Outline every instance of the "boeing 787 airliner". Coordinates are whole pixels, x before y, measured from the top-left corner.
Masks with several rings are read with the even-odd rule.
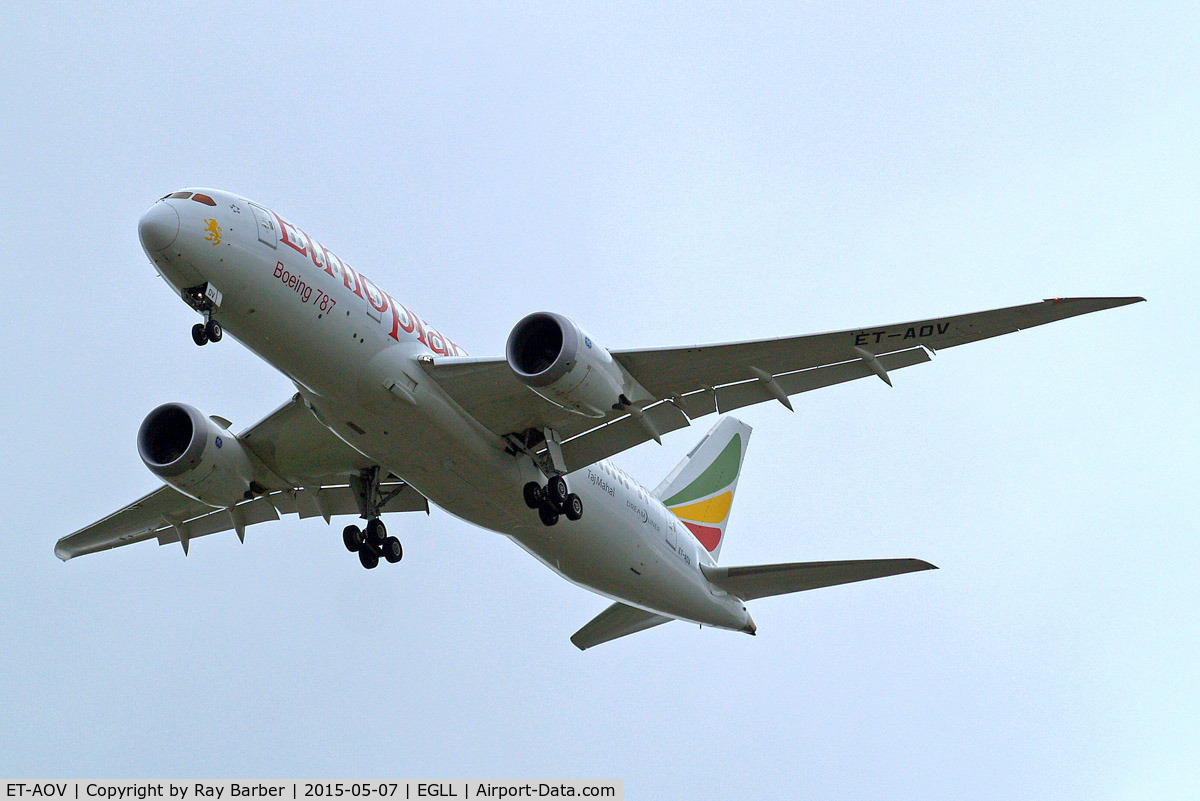
[[[608,350],[570,319],[552,312],[535,312],[515,323],[502,357],[470,357],[446,335],[287,219],[236,194],[208,189],[187,189],[164,196],[147,210],[137,227],[145,253],[174,292],[204,318],[191,331],[197,346],[220,341],[226,331],[293,381],[296,394],[264,419],[235,436],[228,421],[176,402],[151,410],[136,435],[139,456],[164,485],[111,515],[58,541],[55,553],[64,560],[149,539],[188,546],[197,537],[232,529],[244,541],[246,527],[287,514],[312,516],[358,515],[365,523],[343,528],[343,543],[368,568],[402,559],[402,545],[383,524],[384,513],[427,511],[430,502],[462,519],[507,536],[556,573],[613,601],[570,639],[580,650],[677,619],[752,634],[757,630],[745,604],[753,599],[934,568],[920,559],[893,559],[722,566],[718,562],[751,428],[733,417],[723,417],[675,469],[651,491],[612,464],[608,457],[683,427],[698,418],[769,400],[789,408],[795,394],[872,375],[890,384],[893,371],[928,361],[934,351],[1144,299],[1136,297],[1062,298],[975,313],[795,337],[646,350]]]

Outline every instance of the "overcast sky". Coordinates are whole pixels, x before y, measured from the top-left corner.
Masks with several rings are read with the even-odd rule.
[[[0,373],[5,399],[0,420],[0,779],[624,779],[626,798],[1194,799],[1200,779],[1196,334],[1200,240],[1200,21],[1193,3],[851,4],[461,6],[347,8],[283,3],[43,4],[17,0],[1,25]],[[511,325],[535,309],[568,314],[611,349],[776,336],[881,324],[1074,295],[1146,295],[1143,303],[950,350],[883,383],[864,380],[737,413],[754,428],[721,562],[728,564],[879,557],[924,557],[941,570],[754,602],[757,638],[675,623],[579,653],[567,638],[608,603],[558,578],[508,541],[436,511],[388,520],[405,545],[405,561],[366,573],[323,521],[289,519],[194,542],[191,553],[147,543],[60,564],[53,542],[158,486],[135,452],[136,427],[155,404],[178,399],[247,427],[292,394],[288,381],[232,340],[198,350],[189,339],[194,315],[156,276],[137,243],[136,219],[156,197],[193,184],[234,190],[284,213],[477,356],[499,354]],[[716,419],[617,456],[618,465],[653,487]]]

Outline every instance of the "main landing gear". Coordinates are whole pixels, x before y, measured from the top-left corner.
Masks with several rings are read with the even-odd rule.
[[[349,551],[358,553],[360,562],[365,569],[373,569],[378,565],[381,557],[390,563],[399,562],[403,556],[403,549],[398,538],[388,535],[384,523],[378,517],[368,520],[364,531],[356,525],[348,525],[343,530],[343,542]]]
[[[363,530],[356,525],[347,525],[343,531],[343,541],[347,550],[358,553],[360,562],[365,569],[374,569],[382,558],[391,563],[398,563],[403,557],[403,548],[397,537],[388,535],[386,527],[380,518],[382,509],[393,496],[402,489],[403,485],[385,494],[380,491],[379,484],[380,468],[374,467],[362,471],[356,475],[350,476],[349,481],[361,516],[367,520]]]
[[[512,456],[523,453],[546,475],[550,476],[545,487],[535,481],[527,482],[523,487],[523,500],[529,508],[537,510],[542,523],[547,527],[556,525],[561,514],[576,522],[583,517],[583,504],[578,495],[570,492],[563,474],[567,470],[559,434],[550,428],[530,428],[523,432],[506,435],[507,451]],[[539,450],[544,444],[545,452]]]
[[[583,517],[583,505],[578,495],[570,492],[564,478],[560,475],[554,475],[544,487],[532,481],[525,484],[523,490],[524,501],[529,508],[537,510],[541,521],[547,527],[555,525],[562,514],[572,521],[577,521]]]

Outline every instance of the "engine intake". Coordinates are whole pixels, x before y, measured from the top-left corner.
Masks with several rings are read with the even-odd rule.
[[[531,386],[549,386],[569,372],[574,363],[579,344],[576,326],[567,318],[549,312],[537,312],[524,318],[514,327],[507,342],[506,353],[511,368],[523,382]]]
[[[232,507],[245,498],[250,491],[254,473],[249,456],[235,436],[223,426],[206,417],[195,408],[181,403],[167,403],[156,408],[143,420],[137,436],[138,451],[145,465],[160,478],[175,489],[205,504],[220,508]]]
[[[628,375],[607,350],[597,343],[569,318],[550,312],[537,312],[522,318],[512,330],[506,344],[506,359],[515,376],[537,394],[557,405],[588,417],[602,417],[611,409],[619,409],[629,405],[630,400],[648,397],[644,390]]]

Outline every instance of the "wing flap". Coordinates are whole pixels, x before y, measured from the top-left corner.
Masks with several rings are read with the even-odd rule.
[[[568,473],[654,438],[651,431],[659,436],[690,425],[689,418],[672,403],[659,403],[645,410],[641,419],[626,415],[615,421],[587,432],[563,443],[562,450]]]
[[[776,398],[761,380],[754,379],[682,396],[678,402],[664,402],[648,407],[642,421],[629,415],[576,436],[563,444],[563,454],[569,471],[573,471],[652,439],[647,423],[660,435],[691,425],[689,420],[716,411],[723,413]],[[776,376],[775,381],[787,396],[872,375],[871,369],[859,358],[853,361]],[[882,356],[877,360],[889,371],[929,361],[931,357],[925,349],[919,347]],[[686,416],[679,408],[687,410]]]
[[[180,521],[179,528],[189,540],[211,534],[235,529],[234,520],[229,509],[215,509],[205,506],[204,513],[187,520]],[[239,504],[234,510],[243,526],[279,519],[279,514],[265,496]],[[179,533],[174,525],[159,528],[154,534],[161,545],[179,541]]]
[[[852,361],[775,376],[775,380],[784,393],[789,396],[873,375],[872,371],[860,357]],[[716,405],[721,413],[775,398],[762,381],[755,380],[721,387],[716,390]],[[927,351],[920,347],[879,356],[878,361],[886,370],[890,371],[932,360]]]
[[[701,565],[702,572],[715,586],[745,601],[919,571],[937,569],[933,564],[917,559],[875,559],[861,560],[791,563],[734,567],[713,567]]]
[[[572,635],[571,642],[582,651],[599,644],[642,631],[671,621],[671,618],[643,610],[617,601]]]

